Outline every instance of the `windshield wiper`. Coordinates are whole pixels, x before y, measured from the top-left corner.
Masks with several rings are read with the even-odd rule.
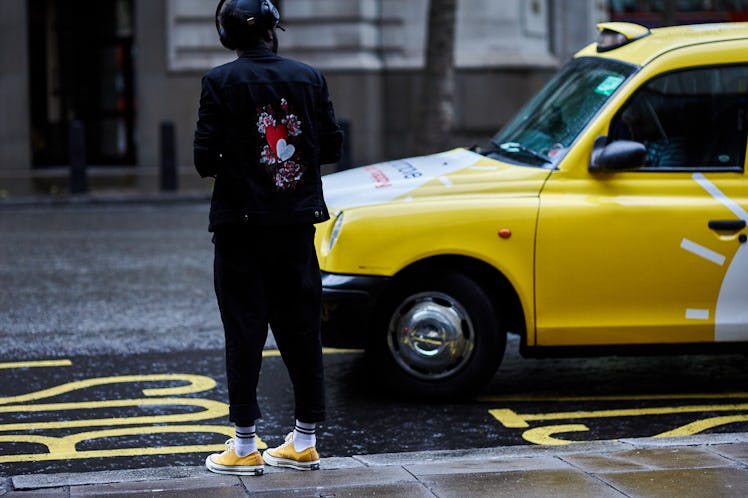
[[[533,150],[517,142],[511,142],[499,143],[491,138],[492,144],[502,151],[512,153],[518,153],[520,152],[542,161],[551,165],[552,161],[548,156]]]

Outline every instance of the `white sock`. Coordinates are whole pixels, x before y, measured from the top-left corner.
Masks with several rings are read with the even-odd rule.
[[[316,423],[306,423],[296,420],[293,436],[294,449],[298,452],[302,451],[310,447],[316,446]]]
[[[257,451],[255,436],[256,436],[256,426],[254,425],[247,427],[235,426],[235,437],[234,441],[235,451],[238,456],[243,457],[248,455]]]

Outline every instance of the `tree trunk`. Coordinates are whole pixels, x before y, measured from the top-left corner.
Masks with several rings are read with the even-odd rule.
[[[425,154],[440,151],[447,147],[454,117],[454,55],[456,16],[456,0],[430,0],[426,41],[425,64],[419,107],[419,119],[416,124],[415,148],[416,154]]]

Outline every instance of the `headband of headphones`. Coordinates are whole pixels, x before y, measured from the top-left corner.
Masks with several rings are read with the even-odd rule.
[[[227,0],[220,0],[217,6],[215,16],[215,23],[219,38],[223,46],[229,49],[233,50],[237,48],[235,40],[232,39],[231,29],[227,30],[223,23],[224,9],[233,9],[237,12],[233,12],[229,15],[249,15],[246,19],[242,20],[246,25],[246,29],[253,29],[258,26],[268,29],[277,28],[285,31],[285,29],[280,23],[280,15],[277,9],[271,0]],[[253,9],[243,12],[238,9],[238,4],[240,3],[257,2],[257,9]]]

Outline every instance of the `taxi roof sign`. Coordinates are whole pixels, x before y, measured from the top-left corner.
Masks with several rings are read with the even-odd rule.
[[[596,26],[600,32],[597,41],[597,52],[604,52],[612,50],[649,35],[651,32],[648,28],[634,23],[620,22],[610,22],[608,23],[601,23]]]

